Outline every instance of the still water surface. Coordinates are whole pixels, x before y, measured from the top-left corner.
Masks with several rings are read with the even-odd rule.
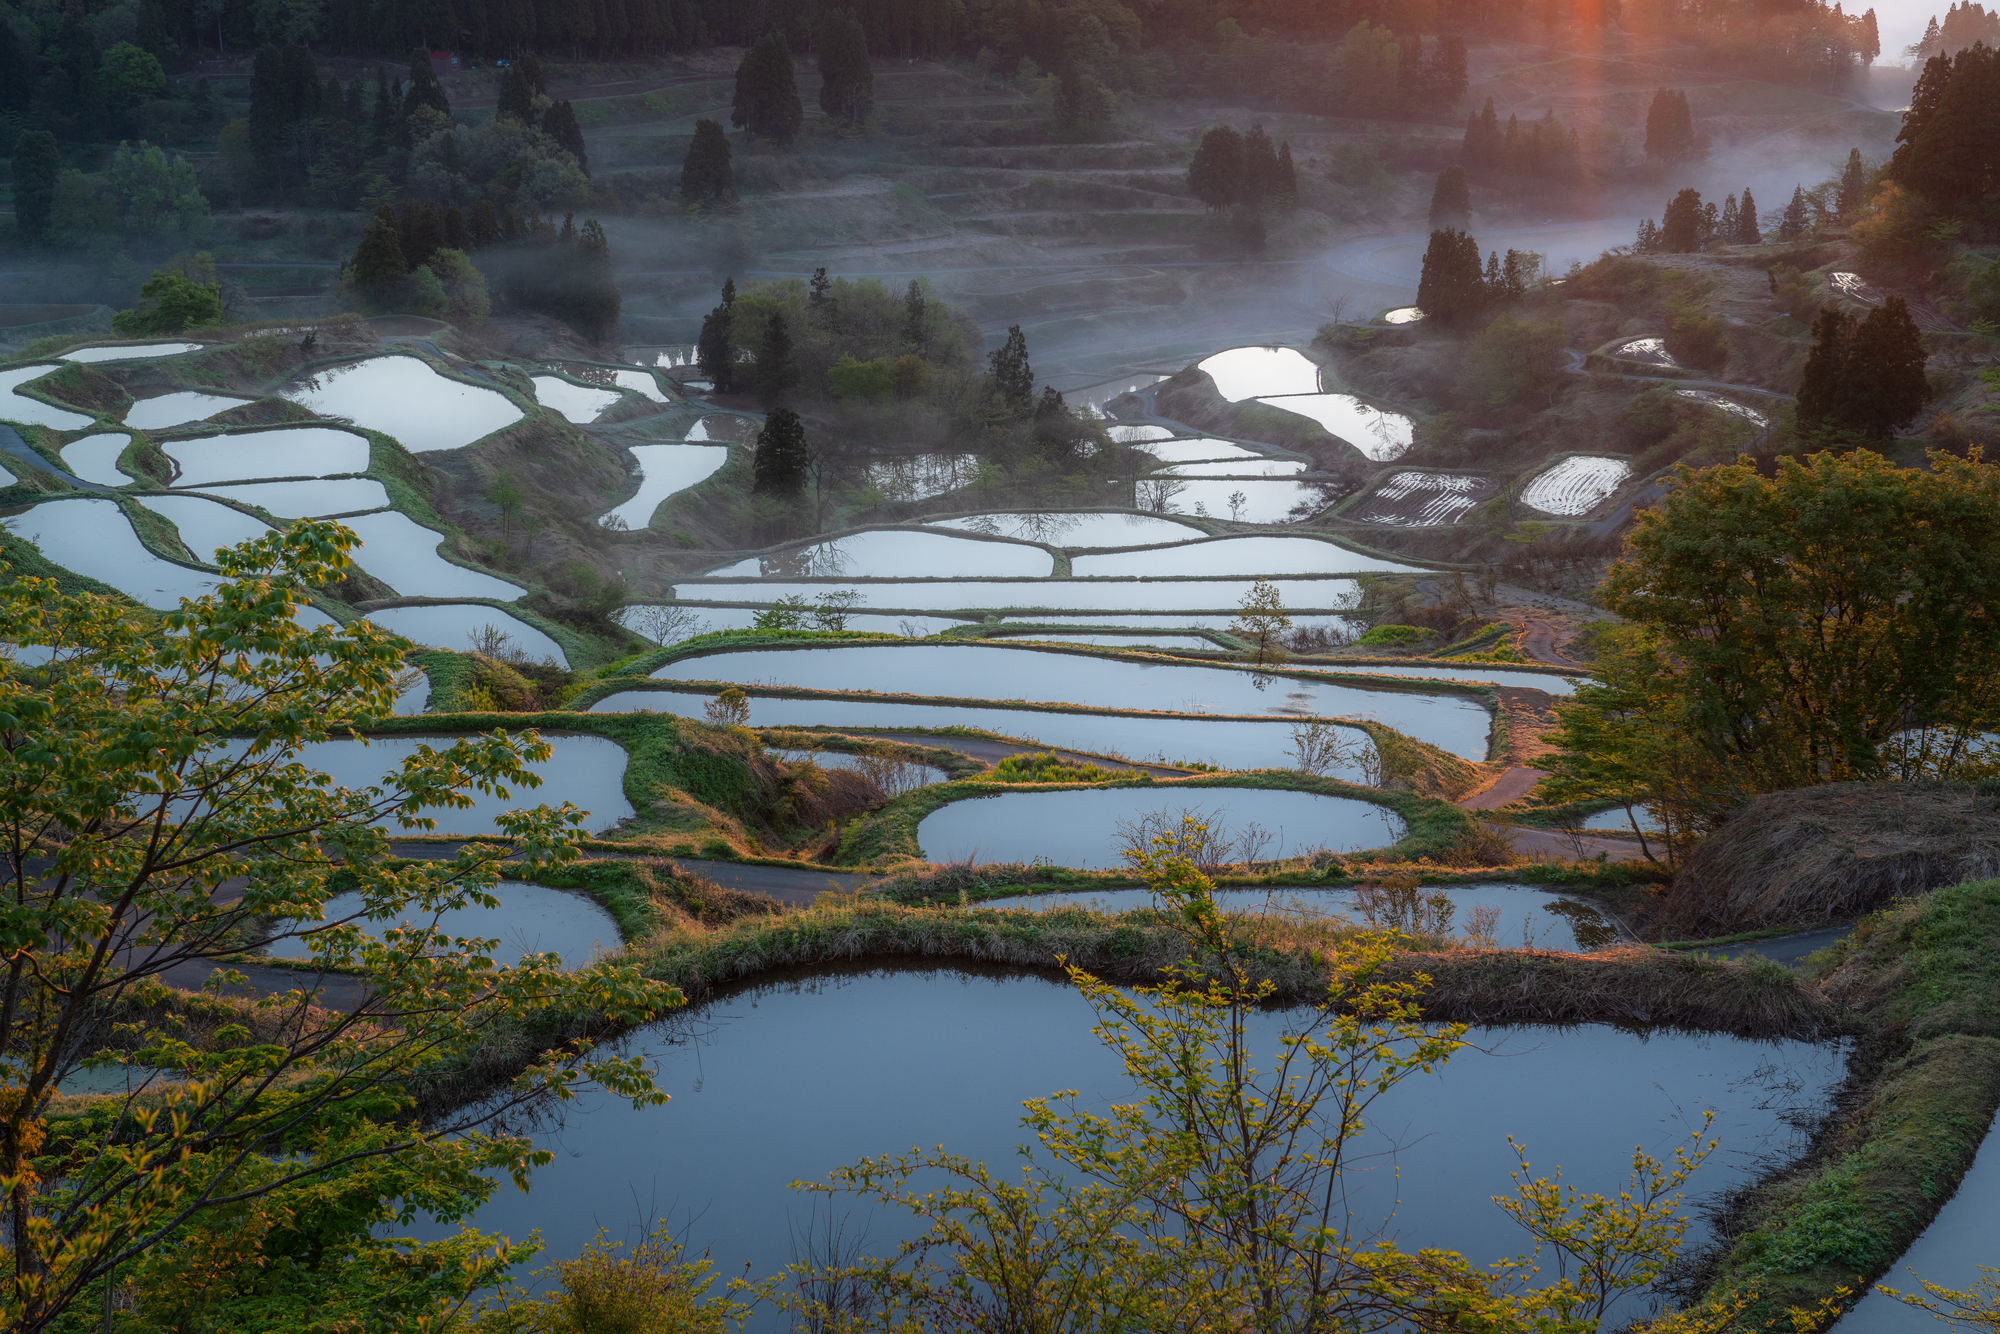
[[[491,909],[473,905],[419,918],[383,922],[364,918],[352,924],[379,941],[389,928],[434,927],[453,937],[499,939],[499,944],[488,957],[501,966],[515,966],[526,953],[557,953],[568,971],[586,966],[600,954],[618,949],[623,942],[614,918],[588,894],[504,880],[491,891],[500,903]],[[277,958],[306,959],[311,953],[307,940],[294,936],[272,940],[265,951]],[[339,921],[361,909],[360,895],[340,894],[327,901],[322,921]]]

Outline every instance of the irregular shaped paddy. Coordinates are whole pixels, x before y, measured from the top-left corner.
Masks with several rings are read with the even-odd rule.
[[[884,529],[864,532],[779,553],[748,558],[706,573],[711,577],[928,577],[933,578],[1047,576],[1053,572],[1054,558],[1049,552],[1021,544],[909,530]]]
[[[1294,349],[1277,346],[1235,348],[1212,355],[1197,363],[1197,368],[1210,376],[1222,397],[1232,402],[1272,395],[1314,394],[1320,390],[1318,364]]]
[[[853,630],[923,637],[966,624],[963,620],[917,615],[869,614],[861,613],[846,616],[846,627]],[[695,617],[691,628],[677,634],[674,643],[699,634],[752,628],[761,609],[753,607],[699,607],[689,609]],[[620,624],[647,638],[652,638],[643,616],[636,614],[636,608],[626,607],[612,617]]]
[[[1143,442],[1155,442],[1172,438],[1175,433],[1169,427],[1153,424],[1112,426],[1107,433],[1114,442],[1125,444],[1137,444]]]
[[[1025,635],[1004,637],[1010,639],[1035,640],[1121,649],[1142,649],[1154,647],[1214,650],[1219,646],[1205,636],[1195,633],[1065,633],[1058,629]]]
[[[406,597],[485,598],[507,601],[520,597],[525,590],[504,580],[448,562],[437,551],[444,535],[416,523],[406,515],[394,511],[355,516],[343,521],[363,542],[349,554],[364,570]]]
[[[1710,406],[1727,414],[1739,417],[1761,428],[1769,427],[1769,419],[1765,414],[1716,392],[1705,390],[1684,388],[1673,391],[1677,397]]]
[[[932,522],[929,526],[1025,540],[1070,548],[1117,547],[1193,539],[1208,535],[1192,525],[1153,516],[1119,513],[1058,512],[1008,512],[976,515]]]
[[[176,609],[181,598],[196,598],[214,589],[219,577],[161,559],[143,545],[115,501],[78,498],[44,502],[23,514],[4,520],[9,531],[37,546],[48,560],[78,574],[93,578],[134,598],[143,605],[159,609]]]
[[[1252,523],[1277,524],[1313,516],[1338,497],[1315,485],[1288,481],[1195,479],[1162,479],[1157,485],[1172,488],[1167,503],[1171,511]],[[1141,482],[1142,487],[1155,484]]]
[[[17,484],[19,479],[14,473],[3,465],[0,465],[0,486],[11,486]]]
[[[413,453],[438,452],[460,449],[523,418],[520,410],[502,394],[441,376],[416,357],[389,355],[333,367],[282,391],[284,396],[325,417],[338,417],[391,436]]]
[[[914,761],[837,751],[791,750],[780,749],[767,752],[775,758],[790,763],[813,763],[822,768],[856,771],[865,775],[886,793],[894,797],[946,780],[949,776],[945,770]]]
[[[1916,1290],[1922,1281],[1963,1292],[1994,1280],[1993,1226],[2000,1213],[2000,1128],[1989,1128],[1967,1173],[1932,1222],[1901,1257],[1883,1282],[1902,1291]],[[1933,1316],[1872,1289],[1833,1328],[1834,1334],[1934,1334],[1941,1326]],[[1954,1322],[1945,1329],[1978,1328]]]
[[[103,486],[118,487],[129,485],[132,479],[116,467],[116,462],[133,437],[122,433],[101,433],[77,439],[62,447],[61,456],[63,463],[74,476]]]
[[[1496,479],[1435,472],[1412,471],[1396,473],[1382,483],[1366,501],[1349,515],[1358,521],[1395,526],[1413,526],[1454,523],[1500,490]]]
[[[545,632],[503,610],[480,604],[435,604],[417,607],[385,608],[369,612],[364,619],[426,647],[462,652],[469,650],[481,632],[491,626],[512,639],[514,648],[532,660],[551,659],[566,668],[570,665],[562,646]]]
[[[906,611],[988,611],[1046,609],[1051,611],[1226,610],[1233,615],[1255,581],[1219,579],[1141,582],[1121,580],[941,580],[873,583],[805,582],[720,583],[690,580],[679,583],[673,596],[682,601],[740,602],[767,605],[787,596],[813,599],[827,593],[852,592],[859,598],[858,609],[885,608]],[[1307,610],[1343,610],[1353,606],[1359,589],[1352,579],[1276,580],[1285,607]]]
[[[293,477],[321,477],[367,470],[371,448],[366,438],[349,431],[326,427],[285,427],[171,441],[160,446],[178,467],[173,486],[189,487],[266,478]]]
[[[923,855],[935,862],[1037,862],[1080,869],[1106,869],[1124,865],[1119,825],[1162,815],[1176,822],[1183,811],[1193,811],[1208,828],[1240,830],[1253,820],[1293,849],[1324,848],[1344,852],[1395,844],[1408,830],[1402,818],[1389,809],[1356,799],[1285,790],[1163,787],[1003,793],[953,801],[923,818],[916,833]],[[1274,846],[1270,857],[1285,855]]]
[[[1281,397],[1266,397],[1259,400],[1269,406],[1306,417],[1318,423],[1330,433],[1353,445],[1373,461],[1387,461],[1402,456],[1413,440],[1413,421],[1408,416],[1375,408],[1352,395],[1328,393]]]
[[[866,485],[880,490],[886,499],[902,501],[920,500],[957,489],[970,483],[977,474],[979,464],[976,456],[969,454],[926,454],[877,461],[867,465],[865,475]]]
[[[1294,476],[1307,470],[1307,464],[1303,462],[1271,459],[1231,460],[1177,464],[1160,469],[1161,473],[1177,476],[1232,476],[1267,477]]]
[[[267,536],[273,529],[263,521],[214,500],[195,496],[141,496],[137,503],[174,523],[183,542],[197,560],[205,564],[215,564],[215,551]]]
[[[653,672],[654,679],[785,686],[824,691],[855,691],[1077,705],[1087,707],[1202,714],[1372,717],[1395,729],[1471,759],[1484,759],[1491,720],[1483,706],[1462,696],[1378,691],[1233,668],[1119,660],[1089,655],[986,645],[909,645],[709,653],[681,659]]]
[[[1111,401],[1127,393],[1136,393],[1159,383],[1169,377],[1162,374],[1149,373],[1140,375],[1123,377],[1064,393],[1065,403],[1072,408],[1100,416],[1105,415],[1104,410]]]
[[[617,369],[585,363],[563,363],[560,368],[573,378],[594,386],[634,392],[655,402],[664,404],[672,401],[671,397],[663,391],[654,375],[645,370]]]
[[[1136,762],[1186,766],[1204,764],[1231,771],[1290,768],[1296,762],[1289,721],[1206,720],[1183,717],[1138,717],[963,705],[908,704],[857,699],[817,700],[752,696],[748,697],[750,727],[822,726],[850,730],[898,731],[913,728],[973,728],[1047,747],[1096,754]],[[710,695],[656,690],[619,692],[591,706],[590,713],[653,712],[703,719]],[[1351,728],[1347,739],[1372,755],[1373,745],[1365,732]],[[1359,767],[1332,770],[1334,776],[1358,781]]]
[[[1614,349],[1613,356],[1665,367],[1678,367],[1680,363],[1665,349],[1663,337],[1646,337],[1629,340]]]
[[[639,530],[648,527],[658,505],[670,495],[698,484],[721,468],[728,460],[728,446],[673,445],[630,445],[637,464],[638,493],[600,518],[599,522],[606,527]]]
[[[348,514],[387,507],[392,502],[382,483],[369,478],[338,478],[309,480],[208,485],[201,488],[208,494],[260,507],[276,515],[287,517],[317,517]]]
[[[18,392],[20,387],[48,375],[60,367],[44,364],[0,371],[0,419],[25,424],[46,426],[58,430],[74,430],[91,424],[91,417],[56,407]]]
[[[1606,457],[1573,457],[1562,461],[1535,477],[1521,492],[1521,503],[1542,512],[1565,516],[1579,516],[1587,513],[1618,489],[1632,474],[1626,459]]]
[[[686,442],[751,442],[759,433],[758,423],[752,419],[732,414],[717,413],[702,417],[692,424],[685,438]]]
[[[151,344],[123,346],[97,346],[81,348],[62,354],[61,360],[89,364],[128,360],[161,359],[200,350],[203,344],[186,342],[167,342]]]
[[[1314,670],[1494,684],[1535,689],[1551,694],[1567,696],[1574,694],[1577,678],[1536,671],[1511,671],[1503,667],[1472,666],[1468,667],[1417,665],[1405,666],[1357,665],[1350,667],[1327,663],[1314,663]]]
[[[199,421],[254,400],[237,397],[226,397],[191,391],[180,391],[136,401],[123,418],[124,425],[140,430],[159,430],[189,422]]]
[[[619,400],[620,394],[614,391],[581,386],[555,376],[532,376],[531,380],[538,402],[558,412],[572,423],[587,424]]]
[[[1206,460],[1262,459],[1268,456],[1230,442],[1212,438],[1179,438],[1141,443],[1133,447],[1165,463],[1181,463]]]
[[[1247,536],[1205,540],[1167,548],[1072,557],[1071,566],[1074,577],[1193,577],[1206,575],[1412,573],[1427,573],[1424,568],[1361,553],[1313,538]]]
[[[1386,311],[1381,317],[1383,322],[1392,325],[1405,325],[1419,322],[1425,317],[1420,307],[1408,306]]]
[[[588,894],[504,880],[491,890],[499,905],[491,909],[475,905],[391,921],[363,918],[353,923],[366,935],[380,941],[388,929],[439,929],[451,937],[497,939],[499,944],[488,956],[499,966],[515,966],[528,953],[557,953],[566,972],[589,965],[598,955],[619,949],[623,943],[614,918]],[[292,960],[310,957],[309,941],[296,936],[270,941],[264,952],[273,957]],[[322,921],[339,921],[363,910],[358,894],[338,894],[326,902]],[[312,924],[288,924],[289,928]]]

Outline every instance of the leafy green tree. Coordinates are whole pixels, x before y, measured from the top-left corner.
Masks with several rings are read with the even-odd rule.
[[[1486,308],[1491,298],[1482,272],[1477,240],[1457,229],[1446,228],[1431,232],[1420,275],[1418,305],[1428,319],[1446,327],[1460,327],[1476,319]]]
[[[367,624],[306,629],[293,616],[314,588],[342,578],[356,539],[336,524],[306,520],[218,556],[225,583],[161,618],[25,577],[0,586],[0,639],[52,650],[44,666],[0,662],[0,819],[9,847],[6,965],[0,981],[0,1180],[10,1217],[0,1323],[28,1334],[94,1324],[103,1289],[130,1281],[166,1328],[212,1327],[205,1308],[288,1274],[297,1310],[320,1304],[340,1284],[374,1276],[374,1296],[336,1303],[361,1322],[417,1327],[397,1306],[425,1276],[494,1268],[482,1239],[426,1244],[377,1236],[406,1207],[462,1216],[510,1173],[519,1179],[549,1156],[487,1129],[495,1112],[541,1090],[562,1098],[592,1078],[640,1105],[662,1101],[638,1061],[592,1056],[596,1027],[540,1058],[493,1103],[443,1118],[413,1116],[413,1078],[466,1063],[545,1016],[597,1015],[614,1030],[680,1003],[674,990],[607,961],[568,973],[548,954],[495,968],[491,940],[456,940],[434,926],[442,911],[492,905],[502,846],[471,844],[450,862],[395,862],[383,828],[427,828],[426,811],[463,803],[466,789],[534,787],[528,764],[551,753],[536,735],[477,737],[415,755],[373,789],[340,788],[314,769],[311,747],[391,716],[407,643]],[[163,978],[230,972],[247,942],[300,940],[316,969],[359,974],[358,1000],[342,1006],[299,990],[258,1005],[212,993],[173,1004]],[[531,866],[573,858],[581,813],[567,805],[510,813],[499,822]],[[129,1064],[139,1091],[57,1119],[47,1114],[57,1087],[85,1066]],[[376,940],[360,924],[366,919],[418,925]],[[328,911],[338,893],[357,895],[359,908]]]
[[[169,334],[222,324],[223,314],[218,285],[195,283],[177,271],[159,270],[140,288],[140,300],[134,307],[117,313],[113,319],[114,330],[125,337]]]
[[[1687,96],[1683,90],[1663,88],[1657,90],[1648,110],[1646,123],[1645,156],[1670,165],[1684,162],[1696,156],[1698,146]]]
[[[798,385],[799,371],[787,322],[782,311],[773,311],[763,329],[756,348],[755,371],[760,401],[768,408],[783,404]]]
[[[818,71],[821,77],[820,106],[825,115],[852,128],[865,124],[874,107],[873,76],[863,24],[850,8],[824,11],[815,30]]]
[[[47,130],[23,131],[16,140],[12,158],[13,189],[17,229],[23,238],[31,243],[40,242],[46,235],[61,167],[55,136]]]
[[[1468,225],[1471,209],[1467,176],[1464,167],[1453,163],[1441,172],[1435,184],[1429,207],[1429,227],[1434,232],[1446,229],[1463,229]]]
[[[167,76],[158,59],[151,53],[129,42],[119,42],[106,49],[100,59],[98,84],[106,103],[106,108],[120,124],[124,124],[144,104],[163,95],[168,87]]]
[[[730,145],[721,124],[711,119],[698,117],[690,145],[683,161],[679,187],[683,200],[690,202],[730,202],[736,198]]]
[[[1527,320],[1503,311],[1470,341],[1461,366],[1459,388],[1470,400],[1497,407],[1527,400],[1551,401],[1564,379],[1564,332],[1560,321],[1543,323]]]
[[[125,229],[143,238],[150,238],[169,228],[190,244],[199,240],[209,218],[209,208],[192,166],[179,153],[170,158],[160,148],[142,143],[136,149],[121,143],[112,156],[106,176],[116,196]]]
[[[1253,644],[1255,665],[1284,661],[1288,656],[1282,637],[1292,623],[1278,587],[1268,580],[1259,578],[1241,599],[1239,611],[1230,628],[1230,634]]]
[[[1635,627],[1598,660],[1603,685],[1583,688],[1563,710],[1560,763],[1580,789],[1601,778],[1617,800],[1627,793],[1674,812],[1681,829],[1705,831],[1750,795],[1827,782],[1963,778],[1982,774],[1978,740],[2000,720],[2000,619],[1985,614],[1988,591],[2000,577],[2000,469],[1934,452],[1928,468],[1898,469],[1867,449],[1779,458],[1775,476],[1763,476],[1750,461],[1680,474],[1660,502],[1639,513],[1624,556],[1607,574],[1599,599]]]
[[[787,147],[795,140],[804,120],[790,47],[782,33],[774,30],[765,34],[749,47],[736,72],[731,122],[734,126]]]
[[[990,373],[1000,400],[1008,414],[1018,419],[1026,419],[1034,408],[1034,377],[1025,336],[1019,325],[1012,325],[1001,348],[990,356]]]
[[[811,468],[811,458],[803,425],[797,413],[786,407],[771,410],[758,434],[753,473],[753,493],[794,500],[803,495]]]
[[[1232,127],[1225,124],[1205,131],[1190,162],[1187,174],[1187,182],[1191,193],[1211,209],[1218,210],[1239,202],[1243,192],[1243,137]]]

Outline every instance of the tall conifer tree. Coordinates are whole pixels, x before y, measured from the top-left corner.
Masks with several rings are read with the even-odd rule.
[[[789,45],[782,34],[772,30],[749,47],[736,72],[732,124],[787,147],[795,140],[803,121],[803,110],[797,89],[793,61]]]
[[[694,135],[682,165],[680,191],[684,200],[692,202],[712,201],[727,202],[735,198],[731,147],[722,126],[714,120],[702,117],[696,121]]]
[[[873,78],[863,24],[851,9],[825,11],[816,30],[817,64],[821,79],[819,106],[829,117],[855,128],[866,122],[874,106]]]

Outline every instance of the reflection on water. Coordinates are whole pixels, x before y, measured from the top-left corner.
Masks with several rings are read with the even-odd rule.
[[[1413,439],[1413,420],[1405,415],[1378,409],[1349,394],[1330,393],[1261,398],[1259,402],[1314,420],[1330,433],[1353,445],[1372,461],[1387,461],[1397,458],[1408,449]]]
[[[971,454],[931,453],[878,460],[867,465],[864,473],[866,485],[881,491],[885,499],[895,501],[921,500],[966,486],[976,479],[979,465],[977,457]]]
[[[705,577],[821,578],[826,577],[1046,577],[1054,571],[1054,558],[1043,550],[1010,542],[998,542],[904,529],[873,530],[743,560],[708,572]]]
[[[623,942],[614,919],[596,900],[583,893],[503,880],[491,891],[500,903],[490,909],[475,905],[388,922],[364,918],[353,923],[366,935],[380,941],[388,929],[434,928],[454,938],[498,939],[499,944],[488,957],[501,966],[515,966],[528,953],[558,953],[567,972],[589,965],[598,955],[618,949]],[[306,959],[312,954],[308,939],[286,935],[268,942],[265,953],[280,959]],[[334,895],[324,906],[323,922],[338,922],[362,910],[359,894]]]
[[[1001,536],[1068,548],[1117,547],[1198,539],[1208,535],[1192,525],[1157,517],[1123,513],[1041,511],[989,513],[939,521],[930,526]]]
[[[1236,348],[1212,355],[1198,363],[1198,369],[1210,375],[1222,397],[1232,402],[1272,395],[1313,394],[1320,390],[1318,364],[1295,349],[1278,346]]]
[[[811,763],[821,768],[853,771],[862,774],[889,796],[899,796],[947,779],[947,773],[937,767],[896,757],[853,753],[844,751],[775,749],[767,753],[787,763]]]

